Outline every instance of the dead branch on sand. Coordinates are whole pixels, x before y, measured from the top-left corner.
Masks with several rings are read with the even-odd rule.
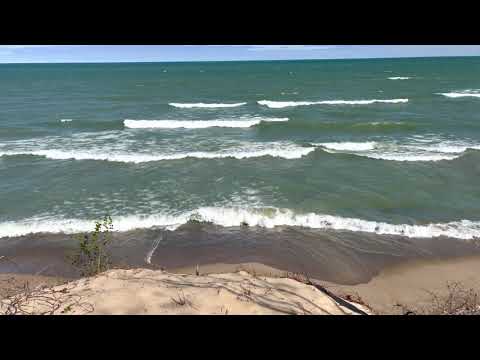
[[[332,299],[342,313],[346,313],[341,307],[341,306],[346,308],[355,313],[362,315],[368,315],[366,312],[360,309],[356,306],[351,303],[353,302],[366,307],[371,310],[360,298],[359,295],[356,302],[351,296],[347,296],[345,299],[332,293],[323,286],[311,280],[307,273],[301,273],[303,274],[287,272],[286,277],[297,281],[314,287]]]
[[[429,303],[425,306],[414,308],[410,308],[403,304],[396,304],[400,309],[404,315],[480,315],[480,300],[479,296],[475,290],[471,288],[469,289],[465,288],[464,285],[459,282],[447,282],[446,289],[446,295],[440,295],[437,293],[431,291],[425,290],[430,296]]]
[[[22,290],[11,296],[4,299],[0,299],[0,315],[42,315],[65,314],[78,309],[85,313],[90,313],[94,310],[92,305],[82,301],[82,298],[78,295],[69,294],[70,288],[67,286],[59,290],[47,287],[39,287],[31,289],[28,282],[23,285]]]

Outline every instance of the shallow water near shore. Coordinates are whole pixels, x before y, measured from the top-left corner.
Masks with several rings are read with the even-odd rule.
[[[272,229],[235,227],[228,228],[207,224],[187,224],[174,231],[167,231],[160,229],[138,230],[114,233],[111,251],[114,266],[124,268],[146,267],[156,269],[163,268],[171,271],[205,265],[222,263],[226,264],[259,263],[284,271],[306,274],[313,278],[341,284],[354,284],[367,282],[381,270],[400,263],[421,259],[445,259],[480,254],[480,248],[474,243],[452,238],[441,237],[433,239],[423,238],[406,238],[401,236],[379,235],[346,231],[324,231],[286,227]],[[0,261],[0,272],[35,273],[39,272],[43,275],[74,277],[78,276],[65,257],[77,245],[71,235],[34,234],[25,236],[4,239],[0,246],[0,252],[13,261]]]

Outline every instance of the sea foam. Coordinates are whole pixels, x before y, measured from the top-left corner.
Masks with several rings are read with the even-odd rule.
[[[45,150],[23,151],[14,151],[0,152],[0,156],[9,156],[28,155],[45,157],[49,159],[58,160],[91,160],[130,163],[141,163],[168,160],[177,160],[189,158],[206,159],[232,158],[239,159],[262,157],[268,156],[286,159],[298,159],[314,151],[316,147],[304,147],[288,143],[266,143],[264,144],[246,144],[241,147],[220,151],[204,152],[200,151],[192,152],[168,153],[162,154],[107,152],[101,150],[97,151],[63,150],[53,149]]]
[[[330,143],[326,143],[314,144],[317,145],[322,146],[328,149],[334,150],[347,151],[362,151],[373,150],[375,147],[376,143],[374,142],[332,142]]]
[[[233,103],[229,104],[225,103],[169,103],[169,105],[174,107],[181,108],[228,108],[237,107],[241,106],[246,105],[246,102],[242,102],[240,103]]]
[[[124,126],[128,128],[153,128],[174,129],[178,128],[193,129],[201,129],[213,127],[236,128],[248,128],[259,124],[262,122],[285,122],[289,120],[288,118],[269,118],[255,117],[250,119],[238,120],[200,120],[196,121],[184,120],[132,120],[128,119],[124,120]]]
[[[408,162],[424,162],[448,160],[452,160],[461,156],[469,149],[480,150],[480,145],[461,142],[444,141],[438,142],[432,142],[432,140],[420,139],[415,139],[415,141],[402,144],[391,142],[338,142],[311,144],[322,147],[325,151],[332,153],[345,153],[375,159],[382,160]]]
[[[410,100],[406,99],[387,99],[385,100],[372,99],[368,100],[334,100],[316,101],[312,102],[308,101],[270,101],[266,100],[258,101],[258,104],[272,108],[281,108],[301,106],[320,105],[368,105],[376,103],[406,103]]]
[[[469,97],[475,97],[480,98],[480,90],[475,89],[473,90],[466,90],[455,92],[442,93],[438,93],[438,95],[442,95],[446,97],[452,98]]]
[[[126,231],[135,229],[161,227],[173,230],[192,219],[199,221],[213,223],[220,226],[229,227],[237,227],[246,223],[250,226],[270,228],[282,226],[302,227],[306,228],[373,233],[381,235],[398,235],[413,238],[430,238],[443,236],[467,240],[480,237],[480,222],[467,220],[454,221],[445,223],[434,223],[421,225],[409,224],[392,224],[352,218],[312,213],[296,213],[289,209],[269,208],[213,207],[204,207],[178,215],[169,215],[165,214],[120,216],[113,217],[114,231]],[[15,236],[20,236],[32,233],[76,233],[91,230],[92,221],[77,219],[51,219],[45,218],[33,218],[20,221],[0,223],[0,237]]]

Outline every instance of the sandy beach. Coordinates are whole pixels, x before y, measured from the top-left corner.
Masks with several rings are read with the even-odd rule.
[[[341,315],[368,314],[369,310],[361,305],[343,301],[338,301],[316,287],[288,278],[279,278],[255,276],[244,271],[234,273],[203,275],[174,274],[161,271],[144,269],[122,270],[117,269],[107,271],[98,275],[52,287],[34,290],[28,294],[19,297],[11,297],[0,304],[1,310],[21,314],[45,314],[56,315],[60,314],[147,315],[155,314],[172,315],[282,315]]]
[[[431,305],[433,294],[441,298],[449,295],[448,284],[458,284],[467,289],[480,293],[480,256],[468,256],[452,259],[442,259],[414,260],[387,267],[368,281],[354,285],[337,284],[332,282],[324,281],[314,278],[309,280],[343,299],[356,299],[363,303],[367,304],[373,314],[399,315],[405,313],[406,309],[413,310],[422,309]],[[212,264],[202,267],[202,272],[209,273],[245,270],[267,276],[283,276],[285,272],[262,264],[254,263],[247,263],[239,265],[223,264]],[[186,267],[174,270],[182,273],[195,273],[195,267]]]
[[[42,286],[62,290],[65,285],[75,294],[86,294],[87,299],[94,304],[93,313],[135,313],[162,314],[178,313],[217,314],[222,306],[230,308],[229,313],[302,313],[294,306],[299,300],[288,296],[283,300],[291,305],[290,310],[273,310],[258,303],[254,306],[241,307],[232,297],[225,298],[214,296],[211,301],[213,307],[197,303],[197,310],[169,307],[165,299],[175,298],[175,291],[164,286],[166,280],[176,282],[187,279],[189,284],[181,290],[195,298],[209,298],[219,286],[233,287],[231,293],[238,293],[240,285],[251,284],[253,292],[258,295],[267,287],[276,290],[274,302],[285,295],[285,287],[290,287],[294,294],[308,293],[308,299],[324,309],[317,311],[302,303],[306,313],[338,313],[325,304],[325,296],[337,305],[346,300],[366,304],[373,314],[398,314],[430,304],[433,293],[442,296],[448,294],[448,284],[459,283],[480,293],[480,282],[477,275],[480,269],[480,256],[477,242],[456,240],[451,238],[417,239],[346,232],[315,231],[295,229],[221,228],[207,224],[189,224],[175,231],[167,232],[155,229],[113,233],[113,242],[110,249],[113,273],[101,274],[94,279],[82,279],[66,258],[77,245],[69,234],[38,234],[3,239],[0,248],[0,296],[4,298],[22,291],[26,283],[30,290]],[[97,307],[99,289],[110,289],[101,296],[115,298],[133,296],[144,287],[152,292],[132,309],[125,300],[125,307],[105,305]],[[163,285],[155,291],[153,283],[143,283],[140,278],[147,273]],[[330,294],[310,289],[314,284]],[[255,282],[262,276],[263,286]],[[121,273],[123,280],[114,277]]]
[[[46,304],[32,298],[23,305],[23,311],[37,313],[48,312],[53,308],[52,301],[57,305],[52,314],[224,314],[284,314],[333,315],[356,314],[404,314],[406,309],[416,309],[429,306],[433,293],[439,296],[448,296],[448,283],[458,283],[467,288],[480,292],[480,281],[477,276],[480,269],[480,256],[453,259],[413,261],[386,268],[367,282],[354,285],[342,285],[293,273],[258,263],[229,264],[221,263],[173,268],[168,271],[140,268],[127,270],[113,269],[93,277],[74,280],[67,278],[20,274],[0,274],[0,294],[4,299],[19,292],[28,282],[30,290],[34,289],[55,299]],[[355,306],[348,309],[348,304]]]
[[[410,309],[420,309],[430,306],[433,294],[440,297],[449,295],[448,285],[458,284],[467,289],[471,289],[478,294],[480,293],[480,257],[475,256],[456,259],[442,260],[430,260],[416,261],[391,267],[386,269],[366,283],[350,286],[322,283],[330,290],[340,295],[349,294],[355,294],[363,299],[377,314],[398,314],[404,311],[400,305]]]

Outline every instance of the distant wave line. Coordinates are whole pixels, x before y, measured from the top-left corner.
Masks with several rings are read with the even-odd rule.
[[[313,101],[275,101],[263,100],[256,102],[260,105],[266,106],[270,108],[280,108],[301,106],[320,105],[368,105],[376,103],[407,103],[410,99],[388,99],[384,100],[374,99],[368,100],[335,100]]]
[[[442,95],[449,98],[453,98],[470,97],[475,97],[480,98],[480,92],[475,92],[471,90],[464,90],[466,91],[458,92],[439,93],[436,95]]]
[[[128,119],[124,120],[124,126],[128,128],[134,128],[138,129],[143,128],[152,128],[175,129],[179,128],[192,129],[201,129],[213,127],[238,128],[248,128],[259,124],[262,122],[285,122],[289,120],[288,118],[271,118],[253,117],[253,118],[242,120],[168,120],[134,120]]]
[[[169,105],[174,107],[181,108],[229,108],[242,106],[247,104],[246,102],[242,102],[240,103],[169,103]]]

